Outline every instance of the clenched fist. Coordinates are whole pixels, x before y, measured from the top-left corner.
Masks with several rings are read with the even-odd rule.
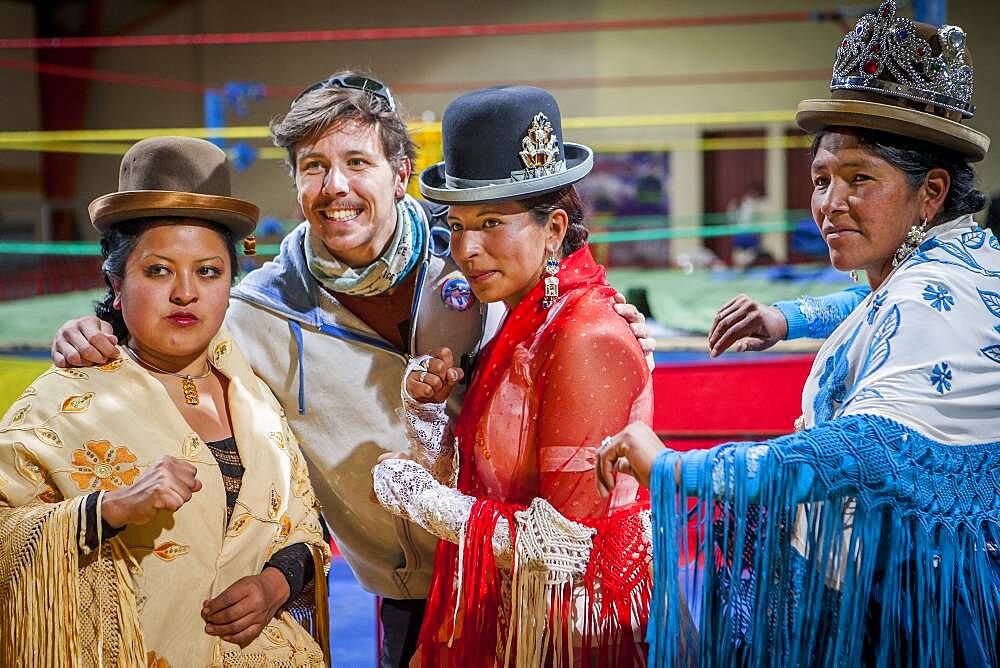
[[[117,338],[113,333],[112,325],[94,316],[88,316],[68,321],[58,330],[54,338],[51,351],[53,362],[57,367],[84,367],[106,363],[120,356],[120,352],[116,346],[118,342]]]
[[[661,440],[649,426],[641,422],[634,422],[617,434],[606,439],[597,450],[597,458],[595,469],[599,491],[606,497],[615,486],[614,475],[616,471],[632,475],[644,488],[649,486],[652,467],[655,460],[665,449]]]
[[[132,485],[107,492],[103,498],[101,509],[102,516],[112,527],[119,528],[128,524],[141,525],[152,521],[159,511],[176,512],[202,488],[202,483],[196,478],[197,470],[191,463],[166,455],[159,459],[144,472],[138,478]]]
[[[455,385],[464,377],[463,369],[455,366],[453,354],[449,348],[444,347],[433,352],[430,357],[425,360],[420,369],[410,372],[406,379],[406,390],[412,398],[421,403],[440,403],[446,401]]]

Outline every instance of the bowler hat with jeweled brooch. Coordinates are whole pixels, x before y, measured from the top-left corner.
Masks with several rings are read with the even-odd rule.
[[[444,111],[442,127],[444,161],[424,170],[420,177],[420,192],[426,199],[443,204],[473,204],[496,201],[524,199],[558,190],[582,179],[593,168],[593,153],[588,147],[563,141],[560,111],[555,98],[543,89],[526,86],[499,86],[466,93],[453,100]]]
[[[231,196],[230,172],[225,152],[208,141],[187,137],[164,136],[142,140],[131,147],[123,157],[120,169],[118,191],[97,198],[88,206],[91,222],[101,233],[120,223],[137,218],[160,217],[190,218],[218,223],[232,231],[235,239],[241,239],[252,233],[259,217],[258,206]]]
[[[987,135],[963,124],[976,111],[971,102],[974,84],[973,69],[964,31],[960,27],[947,25],[937,28],[896,15],[896,2],[884,0],[875,14],[862,15],[853,30],[845,35],[838,46],[830,85],[831,99],[810,99],[798,103],[796,123],[807,132],[814,133],[831,126],[856,127],[892,133],[955,151],[970,161],[983,160],[991,142]]]

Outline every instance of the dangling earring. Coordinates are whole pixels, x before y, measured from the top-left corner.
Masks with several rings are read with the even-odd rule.
[[[851,279],[854,283],[858,283],[859,281],[859,272],[856,270],[852,270],[848,273]]]
[[[926,235],[926,229],[928,222],[928,218],[923,218],[919,226],[915,225],[910,228],[902,244],[896,252],[892,262],[892,267],[896,267],[920,246]]]
[[[560,269],[560,264],[558,259],[553,255],[545,261],[545,271],[548,275],[544,280],[544,297],[542,301],[543,308],[549,308],[559,296],[559,280],[557,276]]]
[[[256,240],[255,236],[252,231],[249,235],[244,238],[243,243],[243,252],[245,256],[252,256],[256,255]]]

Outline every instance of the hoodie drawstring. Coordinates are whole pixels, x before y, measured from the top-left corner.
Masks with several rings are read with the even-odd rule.
[[[306,414],[305,402],[304,371],[304,348],[301,327],[295,320],[288,320],[289,327],[297,343],[298,355],[298,368],[299,376],[298,399],[299,404],[298,411],[301,416]]]

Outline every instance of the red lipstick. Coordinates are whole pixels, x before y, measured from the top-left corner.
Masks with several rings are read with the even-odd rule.
[[[184,327],[195,325],[199,322],[199,318],[191,312],[185,311],[176,311],[167,316],[167,319],[177,326]]]

